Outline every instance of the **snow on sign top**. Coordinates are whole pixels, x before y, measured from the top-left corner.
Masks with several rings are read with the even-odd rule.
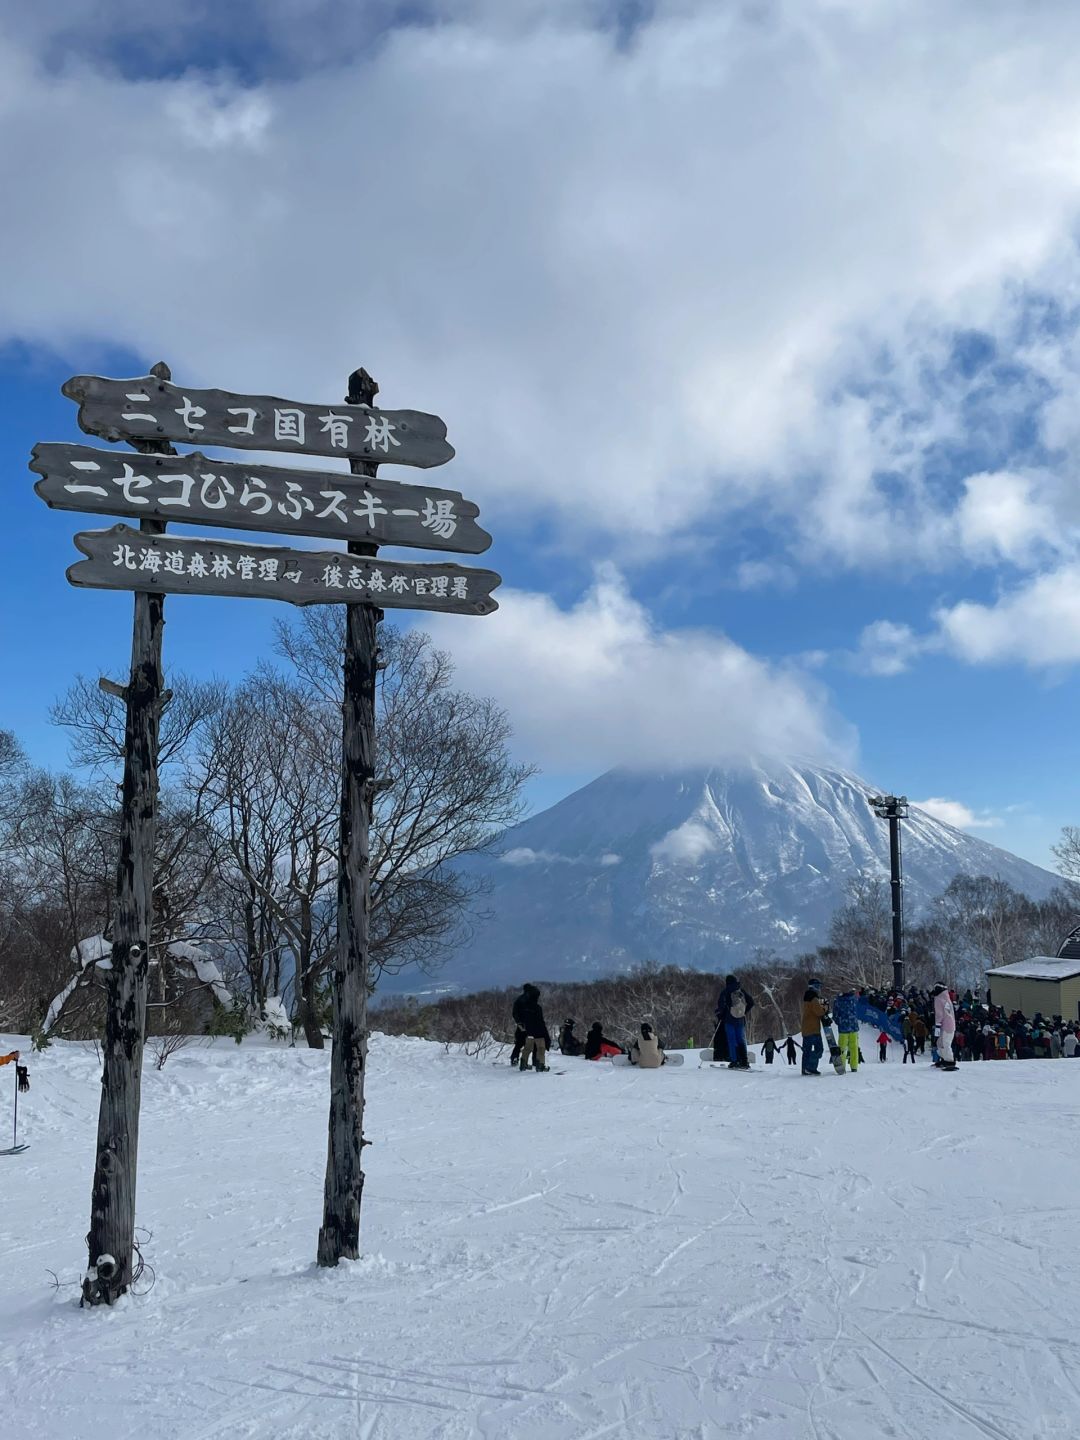
[[[381,463],[407,464],[424,468],[441,465],[455,456],[447,440],[445,423],[437,416],[409,410],[391,411],[350,404],[314,405],[271,397],[242,395],[215,389],[180,387],[152,375],[126,380],[78,374],[61,386],[65,396],[79,402],[79,426],[86,432],[112,441],[137,439],[178,441],[192,444],[344,457],[360,457]]]
[[[1025,961],[1016,962],[990,970],[986,973],[992,977],[1060,981],[1080,976],[1080,963],[1074,960],[1064,960],[1053,957],[1037,956]]]

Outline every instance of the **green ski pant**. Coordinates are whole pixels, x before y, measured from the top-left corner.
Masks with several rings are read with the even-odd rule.
[[[838,1042],[841,1053],[845,1059],[850,1070],[855,1072],[858,1068],[859,1038],[857,1033],[839,1033]]]

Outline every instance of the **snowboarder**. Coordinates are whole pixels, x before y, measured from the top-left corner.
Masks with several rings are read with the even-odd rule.
[[[761,1050],[765,1058],[765,1063],[770,1066],[773,1063],[775,1054],[778,1048],[779,1048],[774,1038],[770,1035],[766,1039],[761,1046]]]
[[[571,1017],[564,1021],[559,1040],[559,1047],[562,1054],[573,1056],[581,1056],[584,1052],[584,1043],[574,1033],[575,1022]]]
[[[853,990],[849,989],[838,995],[833,1004],[832,1013],[837,1027],[839,1048],[851,1072],[857,1071],[860,1059],[858,1035],[857,997]]]
[[[716,1015],[723,1024],[731,1068],[749,1069],[749,1061],[747,1053],[745,1029],[746,1020],[754,1004],[754,1000],[740,985],[736,976],[728,975],[718,1000]]]
[[[551,1038],[539,1003],[540,991],[535,985],[525,983],[522,993],[514,1002],[512,1014],[517,1025],[525,1034],[518,1067],[523,1072],[528,1068],[529,1060],[533,1060],[535,1070],[539,1072],[547,1071],[546,1053],[551,1044]]]
[[[891,1042],[891,1038],[883,1029],[877,1038],[877,1042],[879,1047],[879,1062],[884,1063],[887,1059],[887,1047]]]
[[[819,1075],[818,1065],[824,1051],[824,1043],[822,1035],[822,1022],[828,1010],[820,995],[821,980],[812,978],[803,997],[801,1023],[802,1045],[802,1075]]]
[[[593,1022],[586,1039],[584,1053],[586,1059],[593,1060],[603,1059],[624,1053],[622,1047],[604,1036],[601,1023],[599,1020]]]
[[[796,1064],[796,1050],[801,1048],[790,1034],[784,1044],[785,1053],[789,1066]]]
[[[940,1068],[954,1071],[957,1067],[953,1054],[952,1043],[955,1030],[955,1012],[949,991],[943,983],[939,983],[933,987],[935,1025],[937,1032],[937,1048],[940,1058]]]
[[[642,1068],[659,1068],[665,1061],[665,1054],[649,1022],[642,1022],[640,1029],[640,1037],[634,1039],[628,1051],[630,1062]]]
[[[939,1067],[943,1070],[955,1070],[956,1062],[952,1052],[952,1038],[956,1031],[956,1012],[952,1004],[952,998],[947,985],[937,984],[931,993],[933,997],[933,1018],[937,1043],[937,1053],[940,1057]]]

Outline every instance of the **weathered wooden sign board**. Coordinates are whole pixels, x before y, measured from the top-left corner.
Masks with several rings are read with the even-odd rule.
[[[456,491],[375,480],[361,481],[342,471],[286,469],[282,467],[211,460],[199,452],[183,455],[136,455],[73,444],[35,445],[30,468],[42,477],[33,488],[51,508],[240,529],[249,529],[477,554],[489,547],[492,537],[476,523],[479,508]]]
[[[165,594],[198,594],[346,605],[343,681],[338,940],[332,976],[334,1026],[327,1167],[317,1258],[321,1266],[358,1256],[370,938],[370,828],[373,796],[385,782],[375,778],[377,627],[384,607],[485,615],[498,608],[491,592],[502,582],[496,572],[453,564],[392,562],[376,554],[380,544],[480,554],[492,538],[476,524],[478,509],[455,491],[376,480],[378,463],[436,466],[453,457],[442,419],[419,412],[376,410],[377,385],[363,369],[350,375],[348,399],[340,406],[317,406],[268,397],[174,386],[168,366],[159,363],[150,375],[127,381],[76,375],[62,389],[78,403],[80,428],[111,441],[129,439],[136,450],[116,454],[82,445],[42,444],[33,451],[36,493],[53,508],[138,518],[140,530],[123,524],[74,537],[84,558],[66,572],[73,585],[135,592],[130,681],[118,690],[126,705],[123,794],[97,1145],[83,1302],[113,1304],[132,1278],[140,1082],[153,890],[159,722],[162,705],[161,643]],[[348,459],[351,473],[246,465],[172,452],[171,441]],[[340,539],[349,549],[311,550],[165,534],[166,522]]]
[[[356,557],[341,551],[304,551],[282,546],[254,545],[168,535],[151,536],[121,524],[108,530],[76,533],[75,544],[88,558],[68,568],[67,576],[72,585],[96,588],[134,590],[167,594],[189,594],[274,599],[302,606],[317,603],[366,602],[385,608],[415,608],[485,616],[499,607],[490,594],[502,581],[496,572],[452,564],[417,564]]]
[[[315,405],[273,397],[241,395],[220,390],[180,387],[152,375],[127,380],[81,375],[68,380],[61,389],[67,397],[79,402],[78,424],[87,433],[114,441],[129,438],[177,441],[198,445],[261,450],[277,450],[343,458],[355,455],[381,463],[403,464],[425,468],[446,463],[456,453],[446,438],[446,426],[439,417],[415,411],[391,411],[351,405]]]

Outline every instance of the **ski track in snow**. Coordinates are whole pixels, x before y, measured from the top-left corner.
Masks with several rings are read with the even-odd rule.
[[[810,1085],[784,1063],[751,1077],[695,1066],[644,1073],[565,1059],[565,1077],[511,1074],[418,1040],[374,1038],[370,1060],[361,1261],[323,1272],[313,1265],[325,1159],[328,1054],[230,1042],[188,1048],[145,1074],[138,1210],[157,1284],[108,1312],[80,1312],[75,1286],[54,1292],[48,1270],[75,1281],[83,1265],[98,1098],[98,1066],[92,1047],[58,1044],[30,1061],[33,1087],[19,1111],[27,1153],[0,1159],[0,1407],[9,1430],[44,1440],[516,1440],[752,1437],[756,1440],[1040,1440],[1080,1433],[1080,1344],[1071,1332],[1079,1281],[1080,1159],[1073,1144],[1080,1063],[966,1064],[955,1076],[873,1060],[857,1073]]]

